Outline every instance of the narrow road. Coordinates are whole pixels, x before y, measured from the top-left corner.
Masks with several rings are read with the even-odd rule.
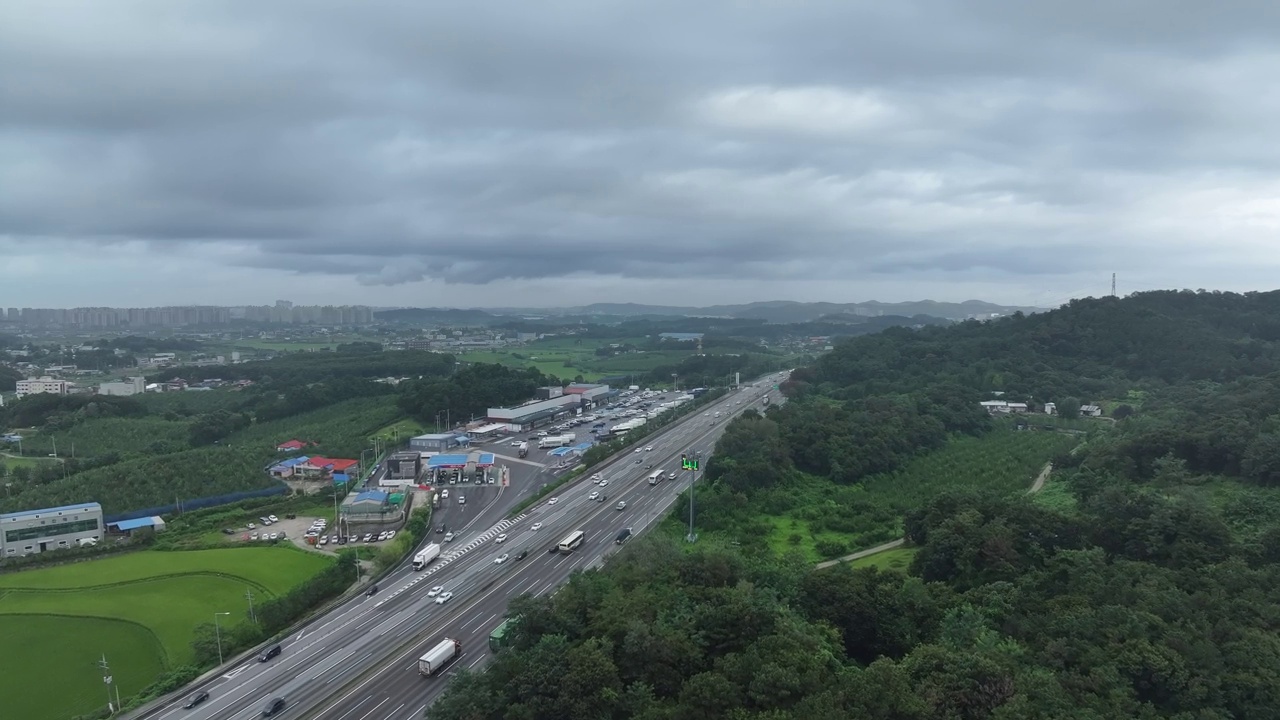
[[[880,545],[831,560],[821,562],[816,565],[817,570],[833,566],[840,563],[853,561],[903,546],[905,540],[900,538]],[[1042,490],[1052,470],[1052,463],[1046,463],[1026,494],[1035,494]]]

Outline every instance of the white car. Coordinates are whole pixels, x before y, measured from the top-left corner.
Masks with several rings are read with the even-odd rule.
[[[519,439],[514,439],[510,442],[510,446],[514,447],[518,447],[520,445],[522,441]]]
[[[530,527],[531,531],[537,531],[541,529],[543,525],[541,522],[536,522]]]
[[[502,564],[506,562],[509,558],[509,554],[505,553],[498,556],[494,559],[494,564]]]
[[[435,598],[436,604],[445,604],[448,600],[452,598],[453,594],[452,592],[444,592]]]
[[[441,494],[442,499],[448,499],[449,497],[449,491],[448,489],[444,489]]]
[[[388,540],[392,540],[395,536],[397,531],[393,530],[389,531],[387,531],[387,535],[386,539]]]
[[[640,448],[636,448],[634,451],[634,453],[638,454],[642,452],[642,449]]]
[[[247,529],[252,530],[256,529],[256,525],[251,522],[247,524]]]
[[[593,491],[588,496],[588,500],[590,501],[594,501],[599,496],[599,492]]]
[[[593,483],[597,483],[602,480],[602,476],[599,472],[592,474],[591,479]]]
[[[602,481],[599,483],[599,487],[603,488],[608,486],[609,482],[609,481],[605,480],[607,481]]]
[[[452,532],[448,532],[444,538],[444,542],[448,543],[453,541],[455,534]]]
[[[458,498],[458,503],[461,505],[465,505],[466,502],[465,497],[460,495]]]
[[[503,533],[498,535],[495,539],[495,544],[500,544],[504,542],[507,538],[507,534]]]
[[[256,532],[255,532],[250,534],[250,540],[255,541],[259,539],[258,533]]]
[[[557,504],[558,500],[558,497],[553,497],[549,499],[548,504],[549,506],[553,506]]]
[[[645,451],[648,452],[653,451],[653,446],[647,446],[646,448],[645,446]]]
[[[278,517],[273,514],[268,516],[268,519],[273,523],[279,522]]]
[[[383,531],[378,534],[377,539],[379,541],[384,541],[388,539],[386,531]]]
[[[328,544],[329,540],[327,536],[320,536],[318,540],[318,545],[323,546]],[[275,535],[274,533],[271,535]],[[271,539],[275,539],[274,537]]]
[[[428,597],[436,597],[442,593],[444,589],[443,586],[435,586],[430,589],[427,594]]]

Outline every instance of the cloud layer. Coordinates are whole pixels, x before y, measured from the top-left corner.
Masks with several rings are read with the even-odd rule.
[[[0,305],[263,302],[276,297],[374,304],[529,305],[600,300],[716,302],[777,297],[838,300],[978,297],[1017,303],[1051,303],[1101,290],[1113,270],[1140,289],[1174,286],[1266,289],[1279,263],[1274,231],[1280,223],[1276,142],[1279,6],[1214,7],[1192,2],[901,2],[497,3],[302,2],[181,4],[120,0],[110,3],[11,3],[0,7],[0,253]]]

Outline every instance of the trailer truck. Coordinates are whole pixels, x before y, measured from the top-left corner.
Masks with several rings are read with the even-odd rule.
[[[542,438],[539,441],[539,448],[554,448],[567,446],[573,443],[576,438],[576,435],[566,434],[561,435],[555,435]]]
[[[413,560],[413,570],[418,571],[424,569],[428,564],[439,556],[441,552],[441,546],[436,543],[430,543],[423,550],[416,554]]]
[[[522,441],[518,446],[518,458],[526,458],[528,454],[529,450],[529,445],[527,441]]]
[[[447,664],[461,654],[461,643],[457,640],[445,638],[433,648],[418,659],[418,671],[423,676],[430,676],[436,674]]]

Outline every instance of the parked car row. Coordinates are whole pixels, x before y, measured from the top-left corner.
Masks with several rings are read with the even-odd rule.
[[[329,544],[342,544],[362,542],[369,543],[385,541],[391,540],[396,536],[397,532],[393,530],[389,531],[383,531],[376,534],[372,533],[344,535],[319,535],[316,541],[316,545],[323,546]]]

